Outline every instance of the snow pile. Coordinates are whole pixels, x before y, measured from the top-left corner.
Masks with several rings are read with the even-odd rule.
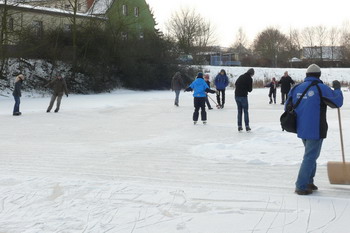
[[[289,74],[295,81],[300,82],[305,78],[306,68],[300,69],[302,68],[269,68],[253,67],[255,71],[254,80],[271,80],[274,76],[278,81],[282,77],[285,71],[288,71]],[[321,78],[325,83],[331,83],[333,80],[337,80],[345,82],[350,83],[350,68],[321,68],[322,73]],[[247,71],[251,67],[231,67],[223,66],[225,67],[215,66],[204,66],[203,71],[210,74],[211,79],[215,78],[215,76],[219,73],[221,69],[225,69],[228,75],[231,79],[231,82],[234,83],[239,76]]]

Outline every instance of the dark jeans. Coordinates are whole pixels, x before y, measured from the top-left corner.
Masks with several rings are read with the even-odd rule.
[[[18,96],[14,96],[14,99],[15,101],[13,113],[17,113],[21,111],[19,109],[20,105],[20,97]]]
[[[179,99],[180,91],[182,90],[175,90],[175,105],[178,105],[179,103]]]
[[[208,108],[211,109],[211,106],[208,95],[206,98],[205,96],[205,101],[207,105]]]
[[[220,106],[225,104],[225,89],[221,89],[219,90],[218,88],[217,92],[218,90],[217,97],[217,102],[219,106],[220,104]],[[220,94],[222,94],[222,102],[220,99]]]
[[[281,92],[281,98],[282,100],[281,104],[284,104],[287,99],[288,93]]]
[[[206,97],[194,97],[194,105],[195,109],[193,115],[193,121],[198,121],[199,115],[199,109],[201,109],[201,119],[202,121],[206,121],[207,119],[207,115],[205,109],[205,103]]]
[[[238,127],[242,127],[242,114],[244,111],[244,116],[245,126],[249,126],[249,119],[248,106],[249,108],[248,101],[248,97],[240,97],[236,96],[235,98],[237,106],[238,112],[237,117],[237,121]]]
[[[57,97],[56,110],[58,111],[60,108],[61,101],[63,94],[63,93],[61,94],[60,92],[59,94],[55,93],[54,93],[51,98],[49,106],[47,110],[47,111],[51,111],[52,108]]]
[[[270,90],[268,97],[269,95],[270,101],[271,104],[272,102],[272,96],[275,104],[276,102],[276,90],[272,90],[271,92]]]
[[[310,140],[302,139],[305,149],[303,160],[301,165],[296,183],[296,187],[299,189],[304,190],[308,189],[308,185],[314,183],[314,178],[316,171],[317,165],[316,161],[318,158],[320,154],[323,141],[323,139],[315,140]]]

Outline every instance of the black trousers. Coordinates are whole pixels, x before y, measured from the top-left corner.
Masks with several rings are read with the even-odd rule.
[[[217,97],[217,102],[219,106],[220,104],[220,106],[225,104],[225,89],[218,89],[217,92],[218,90]],[[222,96],[221,101],[220,98],[220,93]]]
[[[276,102],[276,90],[270,90],[269,95],[268,95],[270,99],[270,103],[272,103],[272,96],[275,104]]]
[[[201,109],[201,119],[202,121],[206,121],[207,119],[207,115],[205,109],[205,105],[206,97],[194,97],[194,107],[195,109],[193,115],[193,121],[198,121],[199,115],[199,109]]]
[[[206,101],[205,99],[206,104],[209,109],[211,108],[211,104],[210,103],[208,95],[206,98],[205,96]]]
[[[281,92],[281,97],[282,101],[281,104],[284,104],[287,99],[288,93],[287,91],[287,93],[283,92]]]

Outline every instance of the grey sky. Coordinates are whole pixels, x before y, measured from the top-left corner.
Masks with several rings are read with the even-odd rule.
[[[187,7],[194,8],[210,21],[215,26],[217,39],[220,45],[227,46],[233,43],[239,27],[242,27],[250,40],[253,40],[255,35],[269,26],[273,26],[277,27],[282,31],[287,33],[290,28],[302,28],[312,26],[324,25],[328,27],[336,26],[341,27],[345,22],[349,22],[350,18],[349,3],[345,0],[322,1],[316,0],[295,0],[291,1],[271,0],[247,0],[243,1],[223,0],[146,0],[153,10],[160,29],[166,31],[164,25],[174,11]]]

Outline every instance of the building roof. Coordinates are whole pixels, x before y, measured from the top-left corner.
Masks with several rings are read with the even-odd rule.
[[[108,10],[111,6],[115,0],[95,0],[93,4],[89,10],[88,10],[87,14],[94,15],[105,15]]]
[[[73,15],[73,12],[57,8],[45,7],[29,5],[30,4],[17,3],[20,1],[12,0],[8,0],[7,3],[8,6],[25,9],[39,11],[43,12],[59,14],[68,15]],[[79,17],[96,17],[92,15],[87,13],[81,13],[77,12],[76,15]],[[0,5],[4,5],[5,4],[4,0],[0,0]],[[25,1],[30,2],[30,0],[27,0]],[[99,17],[97,18],[102,18],[100,17]]]

